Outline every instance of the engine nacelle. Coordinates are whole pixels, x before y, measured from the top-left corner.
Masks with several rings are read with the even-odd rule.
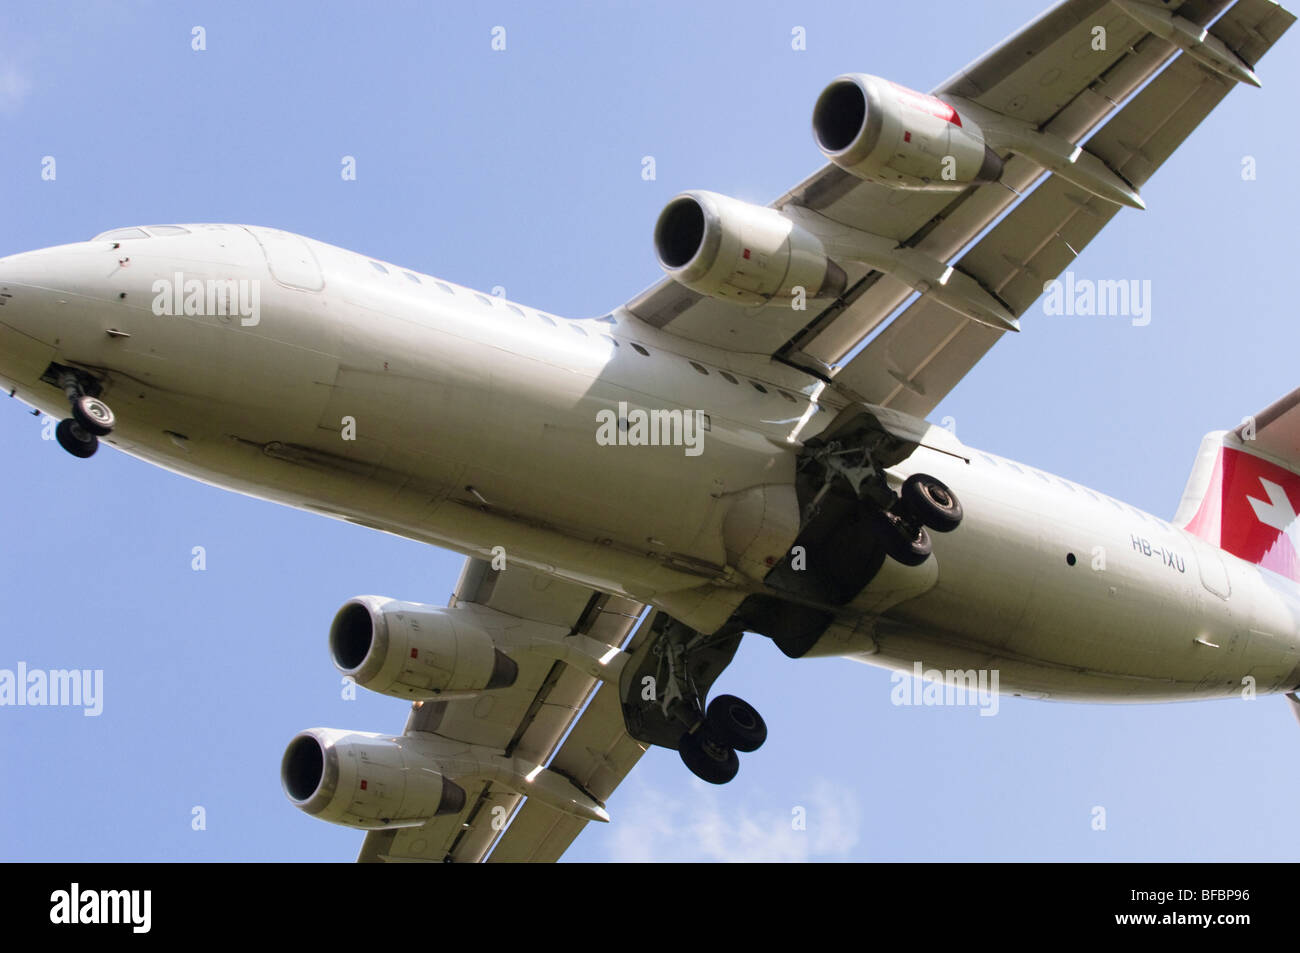
[[[466,791],[440,773],[436,764],[402,745],[402,739],[367,733],[315,728],[298,733],[290,742],[281,763],[281,783],[288,799],[303,812],[333,823],[369,831],[420,826],[435,817],[460,812],[466,803]]]
[[[843,291],[848,279],[844,271],[829,259],[820,240],[773,208],[757,206],[709,191],[687,191],[671,199],[659,217],[654,232],[655,249],[662,267],[673,279],[702,294],[748,304],[762,304],[778,297],[792,297],[800,287],[809,298],[836,296]]]
[[[459,610],[405,602],[374,596],[360,596],[346,602],[333,619],[329,639],[331,658],[340,671],[371,691],[409,700],[429,700],[471,696],[490,689],[509,687],[518,675],[516,662],[499,650],[491,636]]]
[[[1003,172],[1003,159],[986,144],[984,133],[974,121],[940,99],[898,85],[878,77],[862,74],[847,74],[832,81],[816,101],[812,122],[816,143],[829,160],[857,177],[898,189],[958,191],[971,184],[997,181]]]

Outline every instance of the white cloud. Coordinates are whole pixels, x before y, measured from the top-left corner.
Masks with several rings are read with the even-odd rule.
[[[7,114],[16,113],[26,99],[32,87],[29,79],[12,64],[8,64],[0,68],[0,113]]]
[[[618,804],[613,821],[611,859],[622,862],[695,861],[753,862],[770,861],[791,862],[843,858],[859,843],[860,807],[856,792],[825,779],[814,779],[803,802],[785,805],[742,803],[739,808],[723,808],[719,789],[694,779],[689,797],[680,800],[644,786],[628,793],[633,797]],[[804,830],[795,827],[796,808],[803,808]]]

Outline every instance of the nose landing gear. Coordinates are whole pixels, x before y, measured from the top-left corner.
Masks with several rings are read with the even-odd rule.
[[[87,385],[81,376],[70,370],[66,370],[59,374],[58,383],[68,396],[72,416],[61,421],[56,427],[55,436],[61,447],[74,456],[85,459],[93,455],[98,448],[99,438],[111,433],[115,424],[115,417],[108,405],[97,397],[87,392]]]
[[[98,436],[88,432],[72,418],[61,420],[55,429],[55,437],[60,446],[73,456],[84,459],[93,455],[98,449]]]

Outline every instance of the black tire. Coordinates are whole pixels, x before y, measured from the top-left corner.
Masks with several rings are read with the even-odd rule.
[[[112,432],[115,425],[115,416],[106,403],[94,397],[83,395],[72,402],[72,417],[80,427],[88,433],[97,436],[105,436]]]
[[[943,483],[930,475],[918,473],[910,476],[905,480],[900,493],[902,504],[908,513],[923,525],[936,532],[945,533],[955,530],[963,519],[963,509],[955,494]]]
[[[739,758],[734,749],[712,738],[706,726],[702,727],[693,734],[684,734],[679,742],[678,750],[682,761],[695,776],[709,783],[719,785],[727,783],[735,777],[739,768]]]
[[[98,448],[99,441],[97,436],[87,432],[75,421],[69,418],[63,420],[57,425],[55,435],[58,442],[67,452],[78,458],[88,458],[94,454]]]
[[[896,514],[889,512],[883,512],[879,514],[878,525],[887,555],[906,566],[919,566],[929,557],[932,551],[931,539],[925,527],[921,525],[913,531],[909,524]]]
[[[736,696],[723,694],[717,697],[708,704],[706,715],[706,723],[712,736],[737,751],[746,753],[758,750],[767,738],[767,726],[759,713],[753,706]]]

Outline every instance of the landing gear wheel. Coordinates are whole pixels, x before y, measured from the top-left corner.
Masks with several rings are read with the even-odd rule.
[[[112,432],[115,425],[115,416],[107,404],[95,397],[84,395],[73,400],[71,404],[72,417],[83,430],[94,436],[105,436]]]
[[[720,695],[709,703],[706,713],[706,724],[710,735],[739,752],[752,752],[758,750],[767,739],[767,727],[761,716],[755,708],[743,700],[733,695]]]
[[[727,783],[735,777],[739,768],[739,758],[734,749],[715,740],[706,726],[691,734],[684,734],[680,740],[678,750],[682,760],[691,772],[708,783],[719,785]]]
[[[77,421],[69,418],[61,421],[56,428],[55,435],[58,442],[67,452],[79,458],[88,458],[96,452],[99,442],[98,438],[95,434],[87,432]]]
[[[919,473],[909,476],[904,482],[900,493],[902,504],[908,513],[924,526],[941,533],[950,532],[957,528],[963,517],[963,509],[955,494],[942,482],[926,474]]]
[[[906,566],[919,566],[930,556],[932,549],[929,534],[924,526],[919,526],[914,529],[901,516],[884,510],[879,515],[879,527],[886,553],[896,561]]]

